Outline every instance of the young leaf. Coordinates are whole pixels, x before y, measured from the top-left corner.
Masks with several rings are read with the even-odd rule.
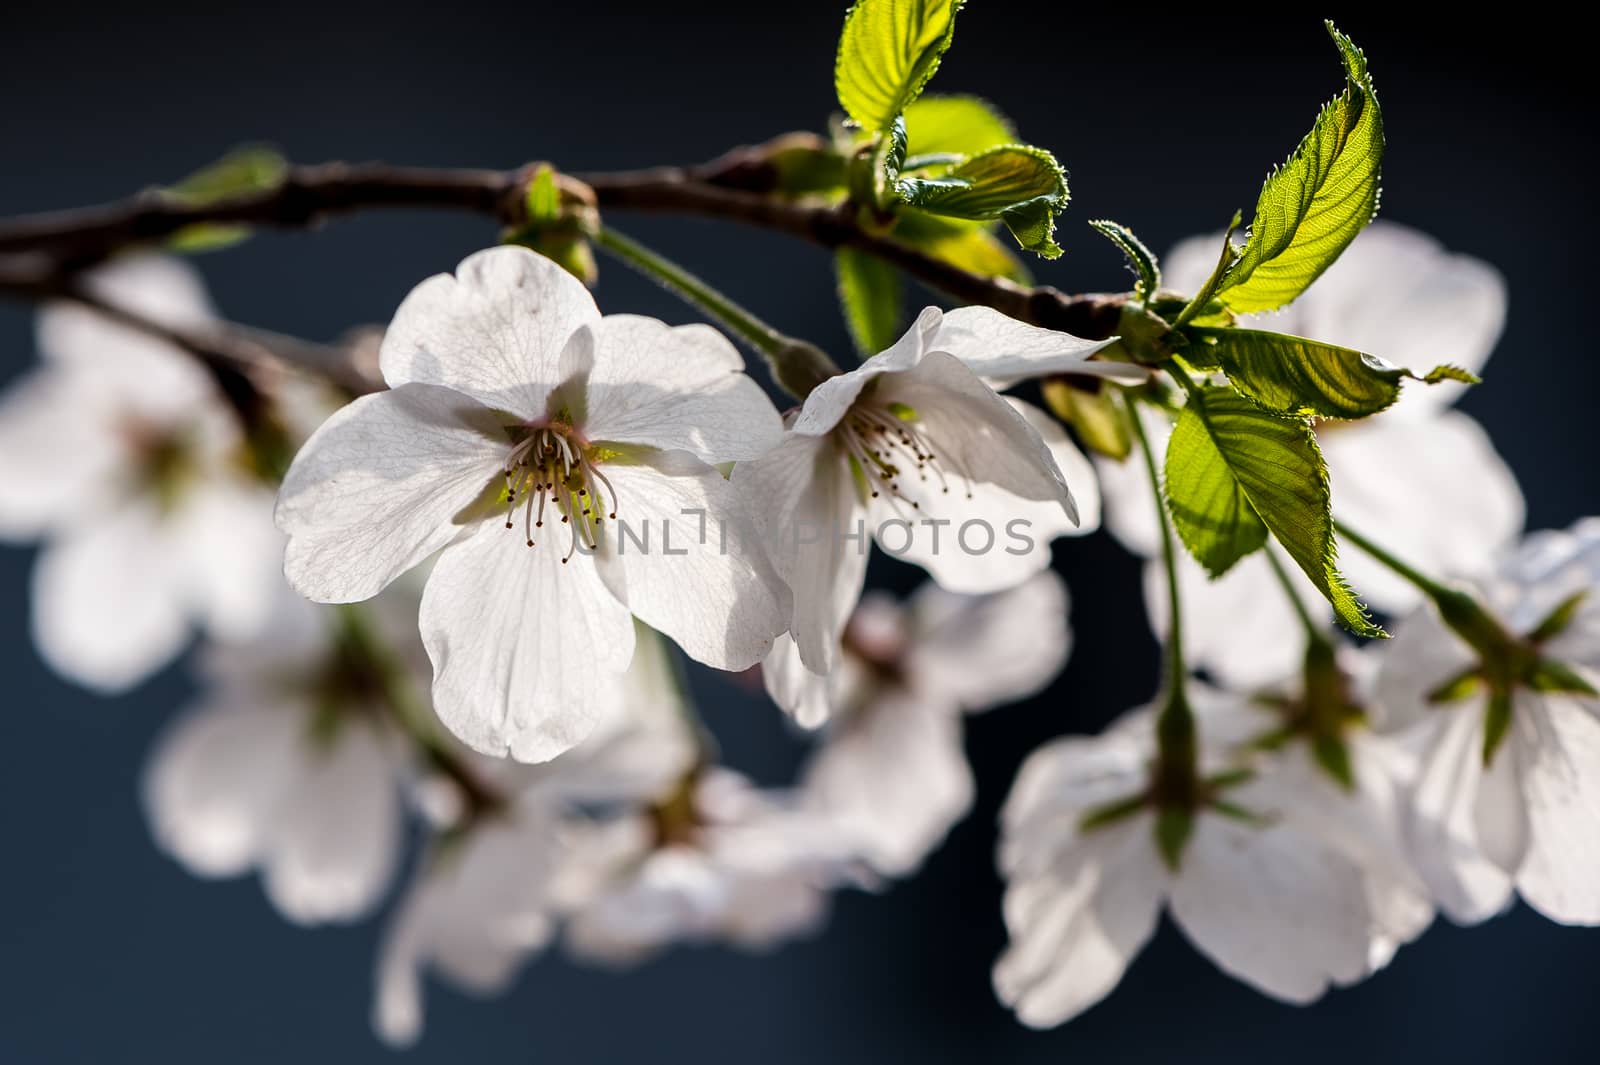
[[[1073,427],[1082,443],[1092,450],[1118,461],[1126,459],[1131,452],[1133,441],[1127,414],[1115,390],[1091,378],[1096,388],[1092,391],[1074,386],[1066,380],[1055,378],[1042,381],[1041,390],[1044,401],[1057,418]]]
[[[1340,52],[1347,74],[1347,87],[1322,110],[1310,132],[1287,161],[1267,178],[1259,197],[1248,243],[1221,286],[1225,303],[1240,313],[1275,309],[1291,302],[1331,265],[1376,213],[1379,199],[1379,171],[1384,148],[1382,117],[1363,53],[1329,22],[1326,26]]]
[[[1177,428],[1191,415],[1200,422],[1243,497],[1272,534],[1331,603],[1342,623],[1358,636],[1379,637],[1386,633],[1372,622],[1337,570],[1329,485],[1326,468],[1308,422],[1269,413],[1228,387],[1196,388]],[[1195,433],[1185,433],[1181,444],[1176,429],[1167,455],[1168,496],[1184,502],[1199,496],[1181,483],[1187,472],[1174,472],[1175,450],[1198,446]],[[1217,474],[1204,455],[1177,457],[1180,467],[1191,461],[1213,478]]]
[[[1170,512],[1180,539],[1213,580],[1219,577],[1243,557],[1264,546],[1268,531],[1250,504],[1230,466],[1219,449],[1196,406],[1192,404],[1181,413],[1169,441],[1165,464],[1165,491]]]
[[[1009,122],[989,103],[975,96],[957,95],[928,95],[916,100],[905,109],[904,117],[911,151],[914,155],[952,154],[970,156],[998,146],[1017,143],[1018,137]]]
[[[1124,254],[1137,279],[1133,295],[1140,301],[1147,300],[1160,286],[1161,276],[1157,257],[1126,227],[1111,220],[1090,220],[1089,225],[1114,243]]]
[[[1439,367],[1422,377],[1379,358],[1355,350],[1293,336],[1246,329],[1191,328],[1188,333],[1202,344],[1195,361],[1222,369],[1233,386],[1265,408],[1278,413],[1353,419],[1375,414],[1396,402],[1405,378],[1429,384],[1446,379],[1459,380],[1454,367]]]
[[[548,165],[541,165],[527,186],[525,197],[525,213],[529,221],[535,223],[549,223],[559,219],[562,209],[560,192],[554,170]]]
[[[271,191],[283,183],[289,171],[288,161],[274,149],[257,146],[247,146],[233,151],[175,184],[158,190],[161,195],[187,206],[204,206],[234,197]],[[238,225],[199,223],[181,229],[167,240],[167,245],[172,251],[193,252],[215,250],[232,245],[250,236],[250,227]]]
[[[1003,146],[980,153],[936,179],[902,178],[893,186],[904,203],[934,214],[977,220],[1002,220],[1022,247],[1050,259],[1062,253],[1052,239],[1056,217],[1070,199],[1064,172],[1051,154],[1041,149],[1021,146]]]
[[[1001,277],[1026,285],[1032,284],[1032,275],[1007,244],[990,231],[992,224],[956,219],[947,219],[908,209],[900,213],[893,232],[895,239],[915,247],[930,256],[984,277]]]
[[[900,335],[903,316],[903,286],[895,268],[879,259],[851,248],[843,248],[836,253],[835,260],[839,296],[850,333],[859,351],[867,357],[888,349]]]
[[[836,57],[835,80],[838,101],[849,117],[871,132],[885,131],[919,95],[937,68],[953,37],[954,19],[964,0],[858,0],[847,14]]]

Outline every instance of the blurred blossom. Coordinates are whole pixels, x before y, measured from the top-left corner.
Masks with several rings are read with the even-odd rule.
[[[410,755],[406,739],[391,726],[383,670],[405,670],[404,683],[419,683],[415,627],[416,595],[401,587],[363,608],[360,616],[308,603],[284,587],[266,632],[250,646],[210,648],[202,663],[202,694],[197,704],[168,727],[151,756],[142,783],[146,812],[157,843],[197,876],[231,877],[259,868],[269,899],[286,918],[299,924],[350,921],[371,913],[389,886],[400,854],[404,804],[400,790]],[[384,647],[413,648],[409,655],[374,651]]]
[[[825,677],[837,659],[840,636],[862,592],[870,537],[891,555],[922,565],[940,585],[955,592],[984,593],[1012,587],[1049,566],[1052,539],[1093,529],[1100,511],[1091,468],[1057,423],[1035,408],[997,395],[986,380],[1069,372],[1140,381],[1147,372],[1126,363],[1088,360],[1110,341],[1092,341],[1018,322],[988,308],[973,306],[945,313],[929,306],[900,340],[856,369],[824,381],[811,392],[776,448],[758,459],[737,464],[731,480],[747,498],[779,571],[790,584],[795,605],[790,630],[803,668]]]
[[[562,897],[573,911],[566,929],[566,944],[579,957],[619,964],[635,963],[674,943],[721,942],[748,949],[763,949],[816,930],[825,916],[831,888],[857,879],[848,837],[830,820],[804,807],[793,793],[761,791],[733,771],[715,768],[686,777],[680,790],[646,811],[584,828],[575,840],[560,884]]]
[[[240,431],[208,373],[193,358],[157,339],[76,304],[49,305],[39,316],[38,338],[45,364],[24,376],[0,398],[0,537],[14,541],[45,540],[33,578],[33,632],[42,657],[64,676],[106,693],[125,691],[182,651],[195,625],[219,639],[247,639],[265,621],[279,576],[283,540],[270,526],[271,495],[248,474]],[[199,277],[181,261],[136,255],[114,261],[84,276],[84,283],[97,297],[170,328],[205,328],[215,317]]]
[[[1417,751],[1421,766],[1405,821],[1408,843],[1442,910],[1455,921],[1474,924],[1507,907],[1514,891],[1545,916],[1566,924],[1600,925],[1600,696],[1600,599],[1600,518],[1587,518],[1568,530],[1531,533],[1478,587],[1528,665],[1536,661],[1558,668],[1516,678],[1510,689],[1507,716],[1494,726],[1500,739],[1489,744],[1493,685],[1486,679],[1504,671],[1505,662],[1487,661],[1444,625],[1431,605],[1397,626],[1395,639],[1378,649],[1380,726]]]
[[[956,595],[927,582],[904,607],[882,593],[868,593],[845,630],[840,658],[830,678],[816,677],[799,664],[792,639],[781,637],[763,669],[771,692],[781,699],[786,678],[801,677],[811,690],[792,711],[804,725],[828,721],[826,736],[804,772],[802,784],[808,803],[838,822],[876,872],[893,877],[911,873],[971,807],[974,785],[963,747],[962,715],[1026,697],[1047,686],[1065,664],[1071,647],[1066,588],[1055,572],[1046,570],[1007,592],[978,596]]]
[[[1193,829],[1174,872],[1163,860],[1155,836],[1156,811],[1145,801],[1155,750],[1152,709],[1133,712],[1100,736],[1062,738],[1038,750],[1025,762],[1003,811],[1000,862],[1007,884],[1003,910],[1011,941],[994,969],[995,990],[1024,1023],[1040,1028],[1064,1022],[1106,997],[1153,932],[1164,905],[1193,944],[1224,971],[1266,994],[1293,1003],[1311,1002],[1333,985],[1353,984],[1388,962],[1396,947],[1421,932],[1432,916],[1420,883],[1405,861],[1394,835],[1395,803],[1405,761],[1372,737],[1354,733],[1347,738],[1355,785],[1348,791],[1335,785],[1298,739],[1261,744],[1284,723],[1251,699],[1191,684],[1190,700],[1199,721],[1201,777],[1211,781],[1212,801],[1194,814]]]
[[[582,744],[551,762],[530,766],[468,755],[470,767],[491,790],[505,798],[505,808],[481,813],[478,820],[461,820],[463,802],[449,794],[453,786],[435,777],[422,780],[425,809],[440,821],[441,834],[420,858],[414,877],[390,919],[380,947],[373,1012],[373,1027],[385,1041],[401,1046],[413,1042],[423,1029],[423,972],[429,968],[462,989],[488,996],[506,989],[526,960],[543,948],[554,933],[563,905],[571,905],[574,879],[583,880],[573,839],[587,834],[593,818],[629,817],[671,791],[696,762],[697,746],[662,638],[642,628],[638,633],[634,658],[624,679],[626,697]]]
[[[1452,382],[1431,386],[1409,381],[1393,408],[1362,420],[1318,422],[1317,433],[1333,484],[1333,511],[1338,519],[1379,536],[1390,550],[1456,574],[1482,574],[1521,531],[1525,505],[1514,477],[1476,421],[1450,408],[1465,387]],[[1241,325],[1338,344],[1376,355],[1420,374],[1446,361],[1480,372],[1501,334],[1506,310],[1505,284],[1498,272],[1480,260],[1448,252],[1429,237],[1404,226],[1379,221],[1367,228],[1305,294],[1279,313],[1243,316]],[[1294,671],[1300,647],[1276,635],[1298,628],[1294,614],[1264,557],[1252,554],[1215,582],[1187,554],[1181,559],[1185,644],[1192,665],[1231,687],[1258,687]],[[1097,458],[1106,500],[1108,528],[1128,549],[1148,559],[1144,598],[1156,632],[1165,632],[1167,608],[1153,498],[1142,461],[1136,456],[1121,463]],[[1339,565],[1358,594],[1375,608],[1392,613],[1407,611],[1421,603],[1416,590],[1362,553],[1345,551]],[[1195,292],[1214,268],[1222,235],[1185,240],[1163,260],[1166,283],[1178,291]],[[1140,413],[1159,458],[1172,427],[1166,418],[1148,409]],[[1331,610],[1291,562],[1286,566],[1306,606],[1331,618]]]
[[[456,271],[425,280],[404,300],[382,342],[381,365],[390,390],[362,397],[329,418],[298,454],[280,493],[276,522],[290,537],[285,571],[298,591],[320,602],[365,600],[443,547],[423,596],[419,623],[434,667],[434,709],[457,738],[481,753],[540,763],[576,746],[622,698],[621,677],[633,653],[633,615],[671,637],[699,662],[739,670],[758,662],[783,624],[785,590],[756,546],[702,533],[725,522],[744,525],[734,494],[711,463],[753,457],[777,440],[778,416],[727,339],[704,325],[671,326],[630,314],[601,317],[585,287],[561,268],[523,248],[499,247],[470,256]],[[629,551],[613,527],[657,532],[655,546]]]

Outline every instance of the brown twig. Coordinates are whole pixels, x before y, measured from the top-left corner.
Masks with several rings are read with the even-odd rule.
[[[194,224],[214,223],[309,229],[332,215],[374,208],[435,208],[465,210],[510,226],[523,220],[523,192],[532,169],[528,167],[508,171],[398,167],[379,163],[292,166],[283,181],[273,189],[201,205],[185,202],[155,190],[113,204],[0,221],[0,255],[26,253],[48,259],[57,272],[80,269],[130,245],[161,241]],[[1115,331],[1119,301],[1113,296],[1068,296],[1049,286],[1029,287],[967,271],[865,227],[850,207],[781,198],[772,194],[776,176],[765,145],[737,149],[704,165],[576,176],[593,190],[599,208],[689,214],[724,219],[784,234],[829,248],[852,247],[885,260],[926,284],[962,302],[989,306],[1023,321],[1097,338]],[[803,135],[789,135],[779,141],[792,146]]]

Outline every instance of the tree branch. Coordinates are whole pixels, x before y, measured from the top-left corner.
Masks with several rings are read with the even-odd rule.
[[[507,226],[523,221],[523,193],[533,167],[506,171],[399,167],[378,163],[292,166],[282,183],[273,189],[202,205],[187,203],[155,190],[106,206],[0,220],[0,255],[25,253],[48,258],[57,272],[72,272],[130,245],[161,241],[196,223],[222,223],[296,229],[314,227],[329,216],[375,208],[444,208],[480,214]],[[778,176],[766,145],[736,149],[708,163],[688,168],[667,167],[633,172],[575,175],[592,189],[599,208],[687,214],[724,219],[792,236],[827,248],[852,247],[875,256],[960,302],[987,305],[1017,319],[1090,337],[1110,336],[1116,329],[1120,296],[1068,296],[1051,287],[1028,287],[966,271],[862,226],[852,208],[773,196]],[[774,144],[822,143],[805,135],[789,135]]]

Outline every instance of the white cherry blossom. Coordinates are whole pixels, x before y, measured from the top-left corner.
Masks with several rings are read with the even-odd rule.
[[[61,675],[105,693],[124,691],[166,664],[185,647],[195,627],[223,639],[247,639],[265,622],[276,587],[283,542],[270,524],[271,493],[245,473],[239,429],[207,372],[189,355],[135,328],[76,304],[48,305],[38,320],[38,341],[45,365],[30,371],[0,396],[0,538],[13,541],[46,540],[33,576],[33,634],[41,655]],[[146,255],[118,259],[84,276],[83,282],[98,298],[171,328],[204,328],[215,316],[199,276],[179,261]]]
[[[1521,530],[1525,508],[1514,477],[1475,420],[1449,408],[1464,387],[1448,382],[1433,387],[1411,382],[1391,409],[1363,420],[1318,423],[1318,441],[1330,471],[1335,516],[1357,528],[1380,531],[1386,544],[1405,557],[1431,560],[1450,573],[1482,573]],[[1391,222],[1372,224],[1307,292],[1283,311],[1245,317],[1240,324],[1354,347],[1420,373],[1447,361],[1480,372],[1500,335],[1507,306],[1504,282],[1491,266],[1470,257],[1448,252],[1426,235]],[[1249,556],[1214,583],[1185,555],[1181,574],[1187,651],[1191,662],[1231,688],[1252,688],[1294,671],[1301,647],[1278,637],[1297,628],[1296,618],[1264,557]],[[1136,457],[1121,463],[1097,458],[1109,529],[1128,549],[1146,558],[1145,599],[1156,632],[1165,632],[1167,607],[1153,500],[1143,464]],[[1344,551],[1339,566],[1363,600],[1386,613],[1408,612],[1421,602],[1413,588],[1358,552]],[[1184,240],[1163,262],[1167,285],[1188,293],[1198,289],[1215,265],[1221,234]],[[1292,563],[1285,565],[1307,607],[1331,618],[1331,609]],[[1163,454],[1171,423],[1147,408],[1140,413],[1153,447]]]
[[[1294,742],[1276,751],[1257,751],[1250,742],[1277,727],[1275,719],[1244,699],[1195,685],[1189,694],[1202,738],[1200,769],[1216,800],[1194,813],[1191,832],[1174,871],[1164,862],[1155,838],[1156,810],[1136,798],[1148,793],[1155,750],[1152,710],[1137,711],[1100,736],[1063,738],[1036,751],[1024,764],[1004,809],[1000,863],[1007,882],[1004,911],[1011,942],[994,969],[995,990],[1024,1023],[1040,1028],[1062,1023],[1106,997],[1153,932],[1164,907],[1194,945],[1224,971],[1266,994],[1292,1003],[1312,1002],[1331,986],[1356,982],[1387,962],[1396,947],[1425,928],[1432,911],[1393,841],[1394,765],[1388,754],[1361,742],[1352,752],[1357,786],[1352,794],[1333,787]]]
[[[1069,371],[1130,381],[1145,379],[1143,368],[1089,357],[1108,344],[1029,326],[981,306],[943,313],[930,306],[896,344],[851,371],[825,381],[813,390],[772,453],[734,468],[733,482],[755,505],[756,519],[793,594],[792,635],[805,668],[826,676],[836,659],[839,636],[862,590],[870,537],[888,554],[922,565],[941,586],[955,592],[982,593],[1013,587],[1049,565],[1051,541],[1099,518],[1091,467],[1055,422],[1034,407],[997,395],[986,381]]]
[[[1568,530],[1532,533],[1477,590],[1527,656],[1563,666],[1577,681],[1553,685],[1568,690],[1539,690],[1522,677],[1509,690],[1509,721],[1486,759],[1493,687],[1476,674],[1484,659],[1444,624],[1431,606],[1397,625],[1395,639],[1378,650],[1380,723],[1416,751],[1421,764],[1406,818],[1407,841],[1442,911],[1459,923],[1476,923],[1508,906],[1514,891],[1545,916],[1565,924],[1600,925],[1600,696],[1600,600],[1600,519],[1588,518]],[[1581,594],[1571,615],[1540,633],[1540,625],[1560,605]]]
[[[271,622],[261,638],[246,647],[212,647],[202,663],[206,684],[199,702],[170,725],[151,754],[143,780],[144,805],[155,841],[196,876],[231,877],[259,869],[268,898],[287,919],[302,924],[351,921],[371,913],[389,885],[400,855],[406,749],[404,738],[392,731],[378,673],[382,664],[333,609],[314,606],[283,588]],[[392,649],[415,646],[415,595],[397,588],[363,610],[365,624]],[[408,662],[413,672],[420,672],[420,646]]]
[[[576,839],[559,888],[571,911],[565,934],[568,948],[580,958],[616,964],[635,963],[674,943],[722,942],[747,949],[761,950],[816,930],[827,913],[830,888],[858,880],[851,847],[832,821],[803,806],[792,793],[761,791],[731,769],[711,768],[685,780],[680,791],[647,810],[589,826]]]
[[[574,856],[573,837],[584,823],[582,808],[631,811],[672,790],[698,755],[662,640],[641,630],[634,659],[625,676],[626,699],[585,741],[559,759],[529,767],[477,757],[470,764],[489,786],[506,797],[506,807],[476,821],[446,821],[440,841],[423,853],[411,882],[385,928],[375,978],[373,1027],[386,1042],[404,1046],[419,1038],[423,1024],[423,977],[430,968],[459,988],[485,995],[504,991],[524,963],[548,944],[559,927],[563,903],[560,887]]]
[[[797,705],[785,706],[803,724],[829,723],[823,740],[803,772],[801,785],[809,804],[836,820],[874,870],[889,877],[911,873],[971,807],[974,784],[963,746],[962,715],[1026,697],[1046,686],[1065,664],[1071,645],[1065,585],[1053,571],[1044,571],[1014,589],[977,597],[948,592],[929,581],[903,607],[881,592],[865,595],[847,627],[834,673],[823,679],[803,668],[790,638],[781,637],[763,667],[769,690],[782,703],[790,677],[805,686]]]
[[[470,256],[457,270],[422,282],[404,301],[384,338],[379,361],[390,390],[359,399],[330,418],[301,450],[280,493],[276,521],[290,537],[285,571],[297,590],[320,602],[364,600],[435,552],[444,549],[424,591],[419,623],[434,669],[434,708],[451,732],[477,751],[533,763],[573,748],[621,697],[620,678],[633,653],[633,616],[668,635],[695,659],[721,669],[744,669],[760,659],[786,623],[787,594],[758,545],[718,530],[743,524],[743,512],[713,463],[755,457],[778,441],[781,421],[731,345],[713,329],[625,315],[601,317],[583,286],[555,264],[523,248],[501,247]]]

